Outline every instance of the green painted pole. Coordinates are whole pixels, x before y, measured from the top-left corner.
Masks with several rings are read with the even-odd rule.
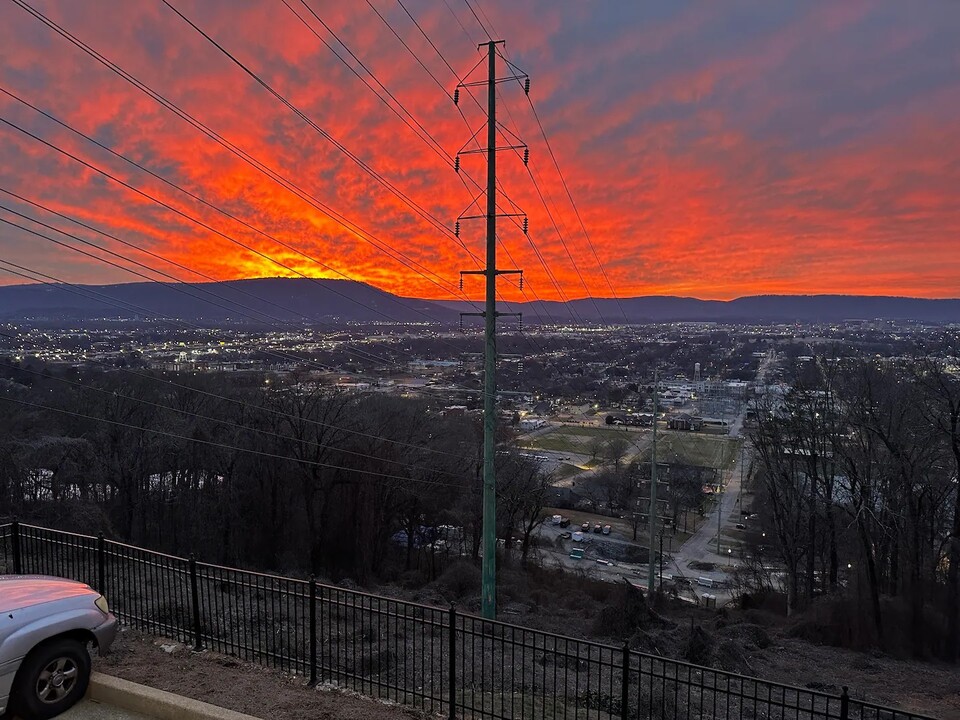
[[[483,480],[483,506],[482,613],[483,618],[496,619],[496,482],[495,473],[496,395],[496,369],[497,361],[496,338],[496,285],[497,277],[496,254],[496,64],[495,41],[486,43],[488,50],[488,101],[486,251],[485,338]]]

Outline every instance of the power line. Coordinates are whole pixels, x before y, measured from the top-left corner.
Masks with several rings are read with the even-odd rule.
[[[164,383],[174,387],[242,406],[247,409],[259,412],[267,412],[301,422],[335,429],[345,433],[413,448],[424,452],[448,456],[462,460],[462,456],[456,454],[408,443],[369,433],[351,430],[334,424],[304,418],[266,407],[254,406],[234,398],[229,398],[197,388],[126,368],[114,368],[105,363],[87,357],[85,361],[100,365],[111,370],[116,370],[145,379]],[[6,260],[0,259],[0,263],[17,269],[4,268],[5,272],[85,297],[95,299],[118,308],[128,307],[150,313],[149,310],[124,301],[118,301],[89,288],[72,284],[57,278]],[[171,320],[196,329],[203,329],[198,326],[193,326],[185,321]],[[281,355],[272,351],[263,351],[267,354]],[[38,277],[32,277],[24,273],[31,273]]]
[[[265,90],[354,163],[375,180],[386,188],[418,215],[446,232],[446,228],[442,221],[414,201],[368,164],[320,126],[310,117],[241,61],[216,40],[183,14],[167,0],[160,0],[170,9]],[[13,0],[18,3],[23,0]]]
[[[144,274],[72,246],[68,243],[57,240],[0,217],[0,222],[16,227],[35,236],[112,266],[175,291],[216,306],[229,312],[237,312],[228,306],[202,298],[185,290],[180,286],[199,287],[179,280],[164,272],[121,254],[103,247],[41,221],[37,220],[0,204],[1,209],[93,248],[117,258],[136,265],[150,271],[172,279],[176,284],[164,283]],[[347,346],[348,351],[365,360],[372,360],[388,364],[396,364],[395,362],[368,352]],[[219,298],[215,293],[202,290]],[[271,318],[278,322],[285,322],[276,318]]]
[[[36,376],[54,380],[84,390],[93,391],[119,399],[127,400],[163,410],[167,410],[201,420],[205,420],[238,430],[253,432],[301,445],[305,445],[321,449],[326,448],[337,452],[369,459],[375,457],[369,454],[302,439],[260,428],[242,425],[225,419],[213,417],[188,410],[158,403],[142,398],[138,398],[54,375],[47,375],[42,372],[18,366],[12,363],[0,363],[12,369],[29,373]],[[376,457],[379,461],[417,470],[428,469],[421,466],[398,460]],[[431,472],[451,477],[459,477],[452,473],[430,468]],[[15,337],[1,332],[0,336],[10,338]]]
[[[327,287],[313,278],[309,277],[285,264],[280,262],[240,241],[213,228],[207,224],[191,216],[148,194],[141,191],[120,179],[70,153],[55,145],[46,141],[18,126],[0,117],[0,121],[25,134],[52,149],[63,154],[93,170],[105,176],[123,186],[178,214],[236,244],[266,259],[268,259],[322,287]],[[170,186],[198,200],[198,201],[211,208],[270,239],[284,247],[288,248],[295,252],[301,252],[296,249],[271,235],[253,226],[212,204],[205,200],[201,197],[181,187],[120,154],[106,146],[96,141],[49,114],[37,108],[0,87],[0,91],[30,107],[60,125],[80,136],[88,140],[119,158],[140,169]],[[399,323],[400,321],[381,310],[376,309],[358,300],[338,291],[334,288],[327,288],[332,292],[340,296],[372,311],[387,319]],[[72,218],[65,218],[93,230],[129,246],[136,247],[112,235],[101,230],[95,229]],[[397,298],[396,302],[400,305],[418,313],[431,320],[438,321],[434,317],[412,306],[408,305]],[[34,204],[34,203],[8,191],[4,191],[29,203]],[[327,324],[317,320],[311,320],[311,322],[332,327]],[[451,343],[444,341],[444,343],[453,347],[459,351],[457,347]],[[330,267],[315,260],[314,261],[326,268]],[[302,253],[299,253],[308,259],[313,259],[309,256]],[[184,268],[191,272],[197,272],[189,268]],[[284,322],[277,318],[272,318],[278,322]],[[159,258],[162,257],[152,253],[148,253]],[[261,311],[254,311],[264,315],[266,314]],[[53,214],[62,215],[51,210]],[[183,268],[185,266],[173,263]],[[238,305],[235,301],[228,301]],[[290,311],[287,307],[283,309]],[[172,276],[167,276],[175,280]],[[161,272],[154,269],[155,272]]]
[[[314,284],[346,299],[350,300],[349,296],[324,284],[287,264],[225,233],[158,198],[137,188],[112,174],[53,144],[0,116],[0,122],[105,177],[135,193],[163,207],[230,242],[309,281]],[[324,263],[285,243],[285,247],[328,270],[340,273]],[[392,319],[384,313],[369,306],[364,306],[388,319]],[[437,320],[419,310],[424,316],[435,321]],[[364,304],[354,300],[359,304]]]
[[[525,94],[539,128],[552,160],[568,198],[573,208],[585,238],[587,241],[598,267],[606,283],[612,294],[625,321],[629,321],[618,296],[611,283],[588,232],[584,222],[560,167],[553,149],[548,139],[533,102],[528,93]],[[493,38],[487,28],[477,15],[469,0],[463,0],[488,38]],[[504,48],[502,52],[498,52],[504,61],[513,69],[519,71],[519,68],[508,59]],[[594,306],[601,321],[603,317],[595,301]],[[592,295],[586,285],[581,275],[581,281],[592,299]],[[536,187],[537,183],[528,164],[528,172],[530,173]],[[580,274],[579,268],[570,256],[579,276]],[[554,221],[554,224],[563,243],[558,225]],[[490,25],[491,29],[495,30],[488,17],[487,21]],[[548,213],[550,213],[544,200],[544,206]],[[486,17],[482,9],[478,3],[481,13]],[[539,187],[537,188],[538,195],[540,193]],[[566,243],[564,242],[564,247],[566,251]],[[569,256],[569,250],[567,252]]]
[[[20,7],[65,39],[177,116],[279,185],[339,224],[356,237],[368,243],[433,284],[448,292],[452,292],[425,274],[433,275],[441,282],[449,282],[420,263],[401,252],[394,249],[299,186],[227,139],[142,82],[56,23],[33,8],[23,0],[12,0]]]
[[[20,0],[15,0],[18,4],[53,29],[125,79],[189,122],[209,136],[219,141],[230,149],[235,151],[239,150],[236,146],[230,147],[228,143],[223,143],[221,138],[204,126],[200,125],[195,119],[191,118],[157,94],[152,91],[127,73],[95,51],[85,45],[67,32],[38,13]],[[283,182],[273,174],[273,178],[289,189],[290,182]],[[248,162],[252,159],[240,150],[239,154]],[[253,165],[263,171],[262,163]]]
[[[474,9],[469,0],[464,0],[464,2],[471,12],[486,35],[487,35],[488,39],[492,40],[492,36],[478,16]]]
[[[280,0],[320,42],[321,42],[377,96],[407,127],[451,168],[456,167],[453,159],[436,139],[380,80],[376,75],[346,44],[309,5],[305,0],[300,0],[304,7],[346,51],[400,109],[411,120],[409,121],[389,102],[349,63],[285,0]],[[439,81],[410,49],[389,23],[368,0],[368,4],[386,25],[442,89],[442,85]],[[480,267],[479,259],[448,226],[444,225],[442,229],[455,239],[462,248],[473,260],[476,265]],[[459,178],[467,190],[464,174],[457,169]],[[469,180],[479,189],[479,184],[469,175]],[[535,313],[542,322],[539,310],[534,304]],[[522,285],[519,292],[526,298]]]
[[[320,461],[304,459],[212,441],[148,427],[143,427],[119,421],[23,400],[0,394],[2,400],[37,409],[59,413],[83,419],[170,438],[236,452],[245,453],[273,459],[285,460],[299,464],[373,476],[385,479],[419,483],[432,486],[446,486],[450,483],[443,483],[406,476],[397,475],[359,468],[353,468]],[[373,456],[366,456],[376,460]]]
[[[542,254],[535,244],[531,233],[528,232],[524,234],[534,253],[544,270],[548,278],[552,283],[558,295],[573,319],[578,322],[582,322],[574,307],[569,301],[556,278],[555,274],[550,270]],[[397,0],[399,5],[414,24],[420,33],[427,41],[456,79],[460,82],[460,77],[446,58],[426,32],[412,13],[407,9],[402,0]],[[388,26],[398,38],[406,49],[419,61],[419,59],[390,25],[387,23]],[[458,111],[465,125],[469,128],[469,124],[462,110],[458,105]],[[477,100],[472,94],[468,93],[468,95],[482,112],[484,112],[483,108]],[[498,188],[505,198],[510,202],[515,205],[503,190],[498,181]],[[454,16],[459,24],[459,18],[448,3],[447,8]],[[532,307],[542,323],[542,318],[535,303]],[[461,22],[460,26],[469,40],[472,40]],[[521,227],[519,221],[515,218],[510,218],[517,227]],[[477,144],[478,148],[480,148],[479,142],[474,135],[473,139]],[[535,293],[531,287],[537,301],[542,303]],[[385,23],[387,22],[377,13]],[[505,127],[501,123],[499,127]],[[555,221],[553,226],[557,227]],[[552,215],[550,220],[553,222]],[[434,78],[435,82],[439,82]],[[509,115],[508,107],[507,111]]]
[[[74,134],[88,141],[119,159],[159,180],[168,186],[181,192],[213,210],[279,245],[295,252],[300,252],[283,241],[210,202],[201,196],[180,186],[137,162],[125,156],[106,145],[87,135],[0,86],[0,91]],[[338,292],[331,288],[330,291],[389,319],[395,319],[356,299]],[[338,270],[314,260],[323,267],[351,281],[353,278]],[[397,298],[397,304],[417,312],[416,308],[411,307]],[[190,271],[216,282],[213,278],[190,269]],[[182,268],[187,269],[175,262],[162,258],[167,262]],[[257,298],[258,299],[289,311],[273,302]],[[141,249],[141,251],[159,257],[154,254]],[[421,312],[425,317],[436,319]]]
[[[534,242],[531,234],[528,232],[524,234],[534,253],[567,309],[571,314],[572,318],[577,319],[577,314],[574,307],[568,303],[565,295],[553,272],[548,267],[542,254]],[[420,24],[414,15],[407,9],[402,0],[397,0],[399,5],[456,79],[460,82],[460,77],[446,58]],[[429,74],[446,95],[446,89],[421,60],[386,19],[367,1],[369,5],[405,48]],[[536,303],[531,305],[541,324],[545,324]],[[469,130],[470,126],[461,108],[457,105],[458,112],[463,122]],[[498,181],[498,188],[505,199],[515,206]],[[537,303],[543,304],[532,285],[531,290]],[[485,111],[473,95],[468,93],[481,112]],[[477,145],[478,149],[483,149],[474,134],[472,138]],[[521,227],[519,221],[515,218],[510,218],[517,227]],[[502,246],[510,257],[510,253],[504,242]],[[451,7],[446,5],[452,14],[457,17]],[[462,28],[469,40],[469,36],[461,24]]]
[[[0,116],[0,122],[11,127],[54,150],[66,156],[142,196],[162,206],[233,243],[242,247],[304,278],[321,287],[327,287],[315,279],[224,233],[161,200],[138,189],[122,180],[51,143],[5,119]],[[395,322],[400,322],[383,312],[369,308],[384,317]],[[331,292],[349,299],[349,297],[330,287]],[[447,341],[441,340],[444,344],[449,345],[459,351],[457,346]],[[433,317],[421,312],[425,316],[432,320],[437,321]],[[359,301],[355,301],[359,304],[369,307]]]

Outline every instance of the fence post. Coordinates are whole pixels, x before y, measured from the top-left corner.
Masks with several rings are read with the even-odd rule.
[[[189,570],[191,590],[194,640],[194,651],[201,651],[202,649],[200,610],[197,572],[195,556],[192,553],[189,558]]]
[[[11,529],[11,546],[13,557],[13,564],[14,574],[23,574],[22,565],[20,527],[18,520],[13,519]]]
[[[628,642],[624,641],[622,649],[621,678],[621,709],[620,716],[621,720],[628,720],[628,715],[629,696],[628,698],[630,665],[630,651]]]
[[[98,592],[102,595],[106,595],[105,572],[105,538],[103,532],[99,532],[97,536],[97,574]]]
[[[317,587],[315,576],[311,575],[309,579],[309,600],[310,604],[309,611],[310,642],[309,646],[310,650],[310,675],[309,686],[314,687],[317,683],[317,619],[316,615]]]
[[[456,610],[455,605],[451,603],[449,609],[449,625],[448,658],[449,692],[448,700],[449,704],[449,712],[448,716],[449,720],[455,720],[456,716]]]
[[[840,700],[840,720],[849,720],[849,702],[848,687],[843,685]]]

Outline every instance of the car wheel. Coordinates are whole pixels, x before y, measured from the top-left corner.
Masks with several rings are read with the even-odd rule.
[[[31,719],[44,720],[55,717],[69,708],[85,695],[90,678],[91,662],[85,644],[71,639],[55,639],[38,645],[26,658],[17,675],[15,694],[16,709],[19,714]]]

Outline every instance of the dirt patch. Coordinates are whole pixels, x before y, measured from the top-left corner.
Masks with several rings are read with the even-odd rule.
[[[118,637],[109,656],[95,659],[95,669],[100,672],[261,718],[273,720],[329,719],[346,720],[408,720],[429,718],[427,714],[365,698],[345,691],[308,688],[304,678],[281,673],[210,652],[194,653],[188,648],[168,640],[141,635],[132,631],[124,631]]]

